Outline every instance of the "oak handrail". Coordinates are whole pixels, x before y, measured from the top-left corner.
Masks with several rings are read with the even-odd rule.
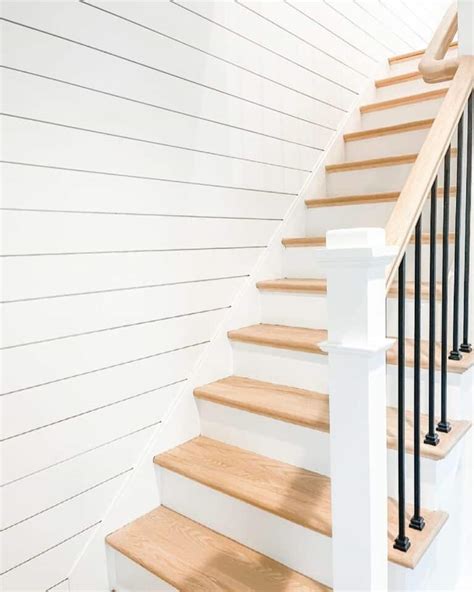
[[[451,80],[459,67],[460,62],[459,58],[453,58],[445,59],[445,56],[458,29],[458,19],[457,4],[455,1],[448,9],[436,31],[421,60],[419,66],[419,70],[422,75],[424,81],[428,83],[433,83]]]
[[[474,56],[462,56],[459,61],[459,65],[449,89],[432,126],[405,183],[385,228],[387,244],[398,247],[398,253],[387,274],[386,292],[388,292],[415,228],[416,223],[422,211],[425,201],[443,160],[457,125],[473,87],[474,71]]]

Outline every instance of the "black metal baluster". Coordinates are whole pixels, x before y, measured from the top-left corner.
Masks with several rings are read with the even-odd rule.
[[[421,242],[422,216],[420,215],[415,231],[415,242],[414,297],[414,426],[413,430],[414,442],[414,513],[409,524],[410,527],[420,531],[425,527],[425,522],[420,513],[421,504],[420,493],[420,414],[420,373],[421,351]]]
[[[464,267],[464,285],[463,326],[463,341],[459,348],[461,352],[470,353],[472,350],[468,335],[469,331],[469,292],[470,258],[470,237],[471,229],[470,225],[471,213],[472,165],[472,110],[473,96],[472,91],[468,101],[467,147],[466,189],[465,216],[465,231],[464,236],[465,244]]]
[[[439,441],[439,437],[435,430],[435,383],[436,327],[436,242],[437,220],[437,179],[435,179],[431,189],[430,222],[430,262],[429,285],[429,357],[428,380],[428,432],[425,437],[424,442],[431,445],[437,445]]]
[[[398,550],[406,552],[410,546],[410,542],[405,533],[405,274],[406,256],[404,255],[398,271],[398,522],[398,535],[395,540],[393,547]]]
[[[453,332],[452,349],[449,355],[449,359],[458,361],[463,358],[459,350],[459,297],[460,275],[460,242],[461,238],[462,182],[463,152],[463,115],[461,115],[457,130],[457,163],[456,186],[455,232],[454,276],[453,299]]]
[[[449,146],[444,159],[444,180],[443,203],[443,224],[442,247],[442,281],[441,324],[441,419],[437,426],[437,430],[441,432],[447,433],[452,429],[447,419],[447,373],[448,351],[448,300],[449,246],[449,201],[450,179],[451,153],[451,146]]]

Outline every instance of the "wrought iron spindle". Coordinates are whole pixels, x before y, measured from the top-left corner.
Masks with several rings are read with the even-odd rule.
[[[414,291],[414,419],[413,431],[414,443],[414,513],[410,521],[409,526],[414,529],[422,531],[426,523],[420,513],[421,504],[420,495],[420,414],[420,373],[421,351],[421,242],[422,216],[420,215],[415,231]]]
[[[449,201],[450,179],[451,153],[451,146],[449,146],[444,159],[444,179],[443,202],[443,223],[442,246],[442,281],[441,324],[441,419],[437,426],[437,430],[441,432],[447,433],[452,429],[447,419],[447,373],[448,351],[448,285],[449,263]]]
[[[395,540],[393,547],[398,550],[406,552],[410,546],[410,542],[405,532],[405,277],[406,258],[405,254],[399,266],[398,275],[398,523],[398,535]]]
[[[425,437],[424,442],[431,445],[437,445],[439,441],[439,437],[435,430],[435,392],[436,338],[436,242],[437,220],[437,180],[436,178],[431,188],[430,217],[430,261],[429,284],[429,355],[428,378],[428,432]]]
[[[449,359],[458,361],[462,359],[462,355],[459,350],[459,297],[460,275],[461,224],[462,196],[462,178],[463,156],[463,116],[461,116],[457,130],[457,161],[456,184],[455,230],[454,276],[453,299],[453,330],[452,349],[449,355]]]
[[[466,187],[465,218],[465,227],[464,238],[465,242],[464,265],[464,285],[463,322],[463,341],[459,348],[461,352],[469,353],[473,350],[469,340],[469,297],[470,263],[470,244],[471,222],[471,201],[472,179],[472,111],[473,95],[472,91],[468,101],[467,147]]]

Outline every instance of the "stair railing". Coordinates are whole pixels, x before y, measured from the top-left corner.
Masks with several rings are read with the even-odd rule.
[[[407,347],[413,348],[413,390],[414,512],[408,524],[411,529],[422,530],[426,523],[421,513],[420,470],[421,358],[428,357],[428,430],[424,439],[425,444],[435,446],[440,442],[439,433],[448,433],[451,428],[448,418],[448,360],[461,361],[462,352],[469,353],[472,349],[469,339],[469,312],[470,249],[472,173],[472,97],[474,66],[474,56],[445,59],[446,53],[457,31],[457,10],[454,4],[448,10],[419,65],[424,80],[432,84],[452,79],[450,87],[398,199],[386,226],[386,245],[395,246],[397,254],[389,267],[386,284],[386,294],[390,289],[392,283],[398,276],[398,422],[398,533],[392,546],[405,553],[411,545],[406,529],[405,478],[405,372]],[[427,349],[421,339],[421,280],[422,212],[430,195],[429,252],[429,331]],[[455,227],[454,238],[452,349],[448,352],[448,282],[450,249],[449,222],[451,193],[450,188],[451,162],[456,155]],[[443,167],[442,182],[441,324],[440,347],[436,345],[437,249],[437,214],[439,167]],[[406,340],[405,329],[406,318],[405,301],[407,258],[407,246],[414,241],[414,333],[412,342]],[[435,427],[436,380],[435,371],[440,368],[440,390],[441,418]],[[462,330],[462,343],[459,338],[460,314],[460,288],[463,283]],[[467,109],[467,138],[464,137],[464,121]],[[451,141],[457,135],[457,150],[451,148]]]

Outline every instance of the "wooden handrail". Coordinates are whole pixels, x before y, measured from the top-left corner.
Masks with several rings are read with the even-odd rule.
[[[474,71],[474,56],[462,56],[459,61],[459,66],[446,96],[424,143],[411,170],[385,228],[387,245],[398,246],[398,253],[387,275],[386,291],[388,292],[415,228],[416,223],[422,211],[427,196],[436,177],[457,125],[473,87]]]
[[[448,9],[436,31],[421,60],[419,66],[419,70],[422,75],[425,82],[430,83],[440,82],[452,79],[458,69],[460,62],[459,58],[444,59],[452,41],[458,29],[458,21],[457,4],[455,1]]]

